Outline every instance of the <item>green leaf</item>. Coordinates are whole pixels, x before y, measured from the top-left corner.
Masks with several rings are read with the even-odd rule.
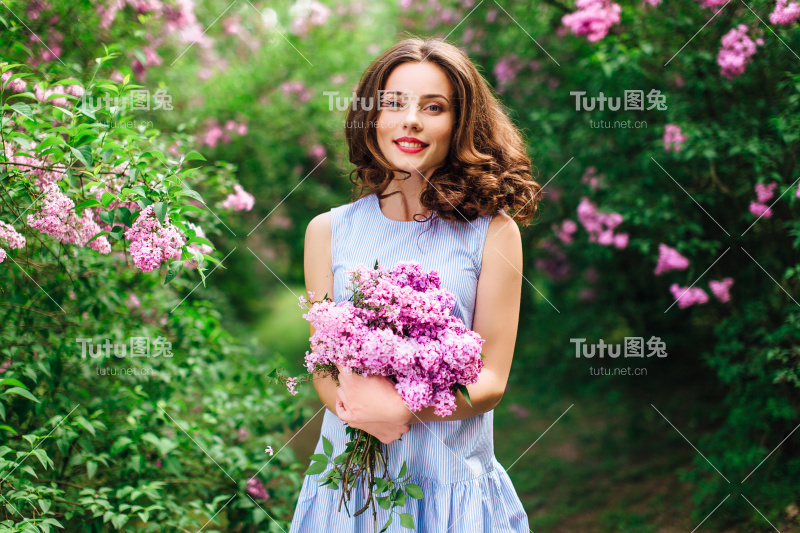
[[[205,204],[201,196],[198,192],[191,189],[183,189],[179,192],[175,194],[176,197],[183,196],[189,196],[202,203]]]
[[[341,464],[345,462],[347,458],[348,454],[347,450],[336,457],[333,459],[334,464]]]
[[[111,447],[111,455],[115,456],[129,446],[133,442],[129,437],[122,436],[115,441]]]
[[[19,387],[26,388],[24,384],[18,380],[11,378],[6,378],[0,381],[0,386],[6,385],[15,386]]]
[[[101,202],[93,198],[80,203],[80,204],[76,205],[74,209],[76,210],[85,208],[89,207],[93,207],[102,205]]]
[[[192,151],[185,155],[184,161],[199,160],[206,161],[206,160],[202,155],[195,151]]]
[[[39,504],[42,510],[43,514],[47,513],[51,506],[52,502],[51,500],[43,499],[39,499]]]
[[[76,416],[76,422],[83,427],[88,431],[94,436],[96,435],[94,426],[86,418],[82,416],[78,416],[77,418]]]
[[[169,265],[167,273],[165,277],[164,285],[170,283],[179,273],[184,265],[184,261],[180,260],[176,261],[172,261]]]
[[[155,213],[160,223],[164,224],[167,211],[167,202],[156,202],[153,207]]]
[[[393,520],[393,515],[390,514],[389,518],[383,527],[380,531],[380,533],[382,533],[386,531],[391,524]]]
[[[23,103],[17,103],[10,106],[13,109],[22,115],[29,119],[33,120],[32,108],[28,105]]]
[[[198,243],[205,244],[213,248],[214,248],[213,244],[205,238],[197,236],[196,236],[187,240],[185,244],[188,245],[194,243]]]
[[[55,135],[49,137],[35,147],[38,152],[42,151],[46,148],[56,145],[61,145],[66,144],[62,137],[58,136],[59,135]]]
[[[413,517],[410,513],[401,513],[400,516],[401,525],[406,528],[415,529]]]
[[[109,235],[111,233],[108,231],[103,231],[96,234],[88,241],[87,240],[87,244],[100,237],[105,235]]]
[[[323,435],[323,449],[325,453],[326,456],[330,456],[333,452],[333,446],[331,442],[326,438]]]
[[[376,497],[376,500],[381,507],[387,510],[389,510],[391,506],[391,502],[390,495],[385,495],[387,496],[380,496]]]
[[[328,464],[318,461],[312,463],[305,472],[304,475],[314,475],[322,473],[325,469]]]
[[[128,518],[125,514],[120,514],[115,516],[111,519],[112,524],[118,529],[118,530],[122,528],[123,525],[127,522]]]
[[[32,451],[31,453],[37,457],[44,468],[47,469],[49,462],[51,466],[54,466],[53,462],[48,456],[46,451],[40,448],[39,448]]]
[[[458,384],[458,388],[462,393],[469,406],[472,407],[472,405],[468,390],[466,386],[462,384]]]
[[[128,207],[117,207],[116,210],[116,215],[119,220],[128,227],[132,227],[131,213]]]
[[[389,483],[386,479],[382,478],[375,478],[375,487],[374,492],[378,494],[382,493],[387,491],[389,487]]]
[[[93,160],[91,147],[85,145],[77,149],[70,146],[70,150],[79,161],[87,168],[91,168],[92,166]]]
[[[405,461],[404,461],[401,468],[399,475],[398,473],[398,478],[402,478],[406,475],[407,471],[407,465]]]
[[[396,506],[400,507],[404,506],[407,500],[407,496],[405,492],[399,491],[393,498],[393,502],[394,502]]]
[[[87,469],[87,472],[89,479],[92,479],[97,471],[98,465],[95,461],[87,461],[86,465]]]
[[[325,463],[329,462],[328,461],[328,457],[326,455],[322,454],[313,454],[310,458],[310,460],[315,461],[321,461]]]
[[[98,218],[103,222],[109,225],[113,224],[115,216],[115,210],[109,211],[102,211],[98,213]]]
[[[19,395],[37,403],[41,402],[33,396],[28,390],[18,387],[13,387],[3,392],[4,395],[13,394]]]
[[[103,207],[108,207],[108,206],[115,198],[115,196],[107,191],[104,191],[101,198],[102,203]]]
[[[407,494],[411,497],[415,499],[422,499],[424,495],[422,489],[418,485],[414,484],[405,484],[404,488]]]

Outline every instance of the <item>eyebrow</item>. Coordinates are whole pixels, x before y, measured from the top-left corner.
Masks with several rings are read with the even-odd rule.
[[[442,98],[449,103],[450,102],[448,98],[443,95],[439,94],[426,94],[421,96],[421,99],[427,99],[439,97]],[[386,90],[388,91],[384,91],[384,93],[390,93],[398,95],[405,95],[406,93],[402,91],[392,91]]]

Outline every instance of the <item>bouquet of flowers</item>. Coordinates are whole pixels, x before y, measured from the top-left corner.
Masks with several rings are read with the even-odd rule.
[[[437,271],[424,271],[417,262],[401,262],[390,270],[376,264],[372,270],[361,265],[347,272],[352,286],[352,297],[335,305],[327,296],[313,304],[303,316],[317,330],[310,339],[311,349],[304,358],[309,373],[320,372],[332,376],[338,385],[339,371],[386,376],[395,382],[395,389],[412,412],[432,405],[437,416],[449,416],[456,408],[456,393],[459,389],[470,403],[466,385],[475,383],[484,364],[481,349],[484,340],[475,332],[467,329],[463,321],[451,314],[455,297],[440,285]],[[404,505],[408,496],[419,499],[424,496],[419,486],[408,483],[407,466],[404,462],[396,480],[391,479],[387,470],[387,458],[379,440],[362,430],[347,427],[349,440],[343,453],[332,459],[332,444],[323,436],[324,454],[315,454],[305,475],[322,473],[330,463],[333,468],[318,480],[321,485],[336,490],[343,485],[339,508],[350,499],[350,491],[361,478],[370,489],[366,505],[354,514],[359,515],[371,505],[377,531],[377,514],[373,494],[389,493],[375,498],[380,506],[390,511],[389,519],[381,531],[385,531],[392,522],[392,508]],[[399,515],[403,527],[414,528],[413,517],[406,512]],[[383,477],[374,477],[380,467],[385,472]],[[307,302],[300,296],[301,306]]]

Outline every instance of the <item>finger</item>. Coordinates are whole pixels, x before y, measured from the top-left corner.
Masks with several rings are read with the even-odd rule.
[[[341,400],[343,404],[347,404],[347,396],[344,390],[341,387],[337,389],[337,398]]]
[[[341,400],[337,398],[336,405],[336,414],[341,420],[346,422],[349,417],[349,412],[345,409],[344,405]]]

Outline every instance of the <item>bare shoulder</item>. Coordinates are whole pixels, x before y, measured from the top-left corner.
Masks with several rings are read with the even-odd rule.
[[[502,271],[510,266],[517,271],[521,271],[523,262],[521,236],[518,223],[504,211],[493,216],[488,226],[482,258],[482,270],[488,267],[492,271],[498,268]]]
[[[500,248],[504,248],[515,247],[518,243],[521,247],[521,235],[518,225],[514,219],[504,212],[499,212],[492,217],[487,230],[486,245],[491,244]]]
[[[331,211],[326,211],[315,216],[309,223],[307,227],[305,237],[307,245],[321,246],[331,241]]]

